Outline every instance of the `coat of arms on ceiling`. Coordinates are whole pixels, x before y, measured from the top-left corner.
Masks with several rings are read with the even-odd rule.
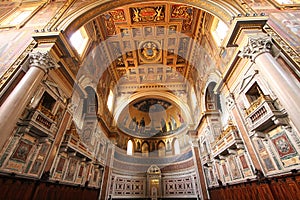
[[[135,8],[130,8],[131,18],[133,23],[136,22],[151,22],[164,21],[165,17],[165,7],[163,6],[158,6],[156,7]]]
[[[139,56],[142,62],[143,61],[145,63],[151,63],[159,61],[161,58],[161,46],[159,42],[149,41],[143,41],[145,42],[141,42],[139,46]]]

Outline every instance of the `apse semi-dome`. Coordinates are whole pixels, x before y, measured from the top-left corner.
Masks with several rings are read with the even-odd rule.
[[[180,108],[177,104],[169,100],[157,97],[148,97],[146,98],[140,98],[131,102],[124,108],[119,116],[118,121],[118,128],[125,133],[135,137],[145,138],[152,137],[160,137],[169,136],[177,133],[181,130],[186,127],[187,123],[186,122],[185,117]]]

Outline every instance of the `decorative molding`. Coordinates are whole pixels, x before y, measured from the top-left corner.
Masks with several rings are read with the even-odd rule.
[[[275,0],[267,0],[270,2],[276,7],[283,10],[288,9],[298,9],[300,6],[300,4],[298,3],[285,3],[281,4],[279,3]]]
[[[86,19],[93,18],[97,16],[104,11],[112,10],[119,7],[133,3],[143,3],[145,0],[127,0],[111,1],[112,0],[104,2],[99,1],[94,2],[84,7],[76,12],[62,18],[57,26],[58,29],[64,30],[68,34],[72,32],[80,27],[86,23]],[[172,3],[177,3],[184,4],[194,6],[203,10],[209,11],[211,13],[215,15],[219,18],[224,20],[225,22],[229,22],[233,16],[238,15],[239,11],[235,9],[233,10],[229,8],[228,4],[220,1],[217,2],[213,1],[186,0],[185,0],[176,0]],[[237,5],[234,1],[230,4],[234,7]],[[74,26],[71,25],[72,22]]]
[[[249,7],[249,3],[245,3],[245,1],[243,0],[235,0],[244,11],[246,14],[251,15],[249,14],[253,15],[257,13],[255,11],[250,5]]]
[[[285,40],[276,32],[268,25],[266,24],[263,28],[269,36],[273,39],[274,43],[278,44],[279,47],[286,53],[288,57],[290,57],[295,64],[296,64],[298,69],[300,69],[300,56]]]
[[[247,44],[242,50],[239,54],[238,56],[244,58],[249,58],[254,62],[256,57],[263,53],[269,52],[271,51],[272,43],[271,37],[262,35],[264,36],[258,35],[260,36],[256,37],[251,36],[248,38],[248,42]]]
[[[234,18],[233,22],[232,23],[231,28],[228,32],[227,34],[228,36],[223,40],[224,47],[235,47],[239,46],[239,44],[238,40],[243,32],[249,30],[261,32],[261,31],[266,23],[269,17],[262,15],[259,16],[243,16]]]
[[[66,2],[59,10],[54,16],[47,24],[42,31],[43,32],[44,30],[51,31],[56,23],[70,7],[75,1],[76,0],[68,0],[70,1],[66,1]],[[54,28],[55,31],[57,31],[57,28]]]
[[[249,74],[244,76],[242,82],[241,80],[240,89],[239,92],[240,90],[240,94],[246,87],[254,78],[258,73],[259,71],[257,70],[255,70]]]
[[[20,67],[20,65],[24,62],[27,57],[29,53],[30,52],[34,49],[37,44],[37,42],[36,41],[32,41],[22,53],[8,69],[2,76],[0,79],[0,90],[2,90],[2,89],[6,84],[12,77]]]

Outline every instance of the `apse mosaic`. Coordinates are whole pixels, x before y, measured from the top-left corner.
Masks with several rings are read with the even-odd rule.
[[[152,99],[146,99],[133,104],[133,106],[139,110],[139,111],[148,112],[161,112],[168,109],[172,104],[170,102],[163,100],[151,98]],[[151,107],[151,111],[150,109]]]
[[[166,100],[157,98],[146,98],[130,103],[122,112],[118,120],[118,127],[123,131],[128,134],[138,137],[142,138],[149,137],[158,137],[165,136],[178,133],[178,132],[186,127],[186,121],[183,114],[177,105]]]

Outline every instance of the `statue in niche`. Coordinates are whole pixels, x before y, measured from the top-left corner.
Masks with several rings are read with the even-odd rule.
[[[83,140],[86,144],[87,143],[90,141],[91,137],[91,131],[92,133],[91,129],[87,128],[89,129],[85,129],[83,133]]]

